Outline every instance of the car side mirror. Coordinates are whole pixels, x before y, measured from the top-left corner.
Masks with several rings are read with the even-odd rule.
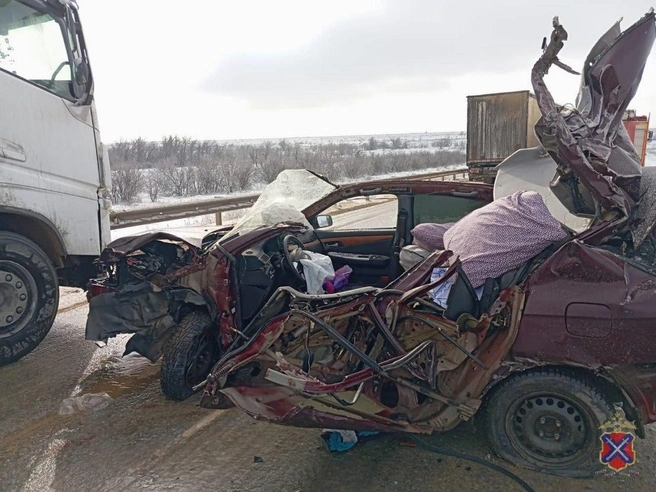
[[[329,227],[333,225],[333,220],[331,216],[329,215],[318,215],[316,218],[317,229]]]

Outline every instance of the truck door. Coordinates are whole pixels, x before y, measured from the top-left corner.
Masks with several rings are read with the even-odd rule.
[[[50,329],[57,313],[59,284],[84,286],[92,266],[91,259],[98,256],[109,229],[106,202],[99,200],[107,163],[99,159],[102,149],[97,133],[92,98],[92,83],[75,3],[40,0],[0,0],[0,366],[18,360],[38,346]]]
[[[2,0],[0,4],[0,184],[0,205],[6,210],[27,212],[47,222],[64,244],[64,255],[98,255],[101,247],[99,216],[98,191],[101,186],[101,171],[98,158],[100,147],[96,142],[93,108],[91,101],[91,83],[84,47],[80,45],[79,29],[70,7],[45,2]]]

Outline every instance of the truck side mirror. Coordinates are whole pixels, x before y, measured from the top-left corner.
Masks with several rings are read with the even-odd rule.
[[[82,38],[82,33],[77,14],[77,5],[63,0],[59,1],[65,5],[65,15],[66,43],[72,63],[71,69],[73,74],[72,92],[76,98],[78,103],[87,104],[90,102],[91,90],[91,73],[84,54],[84,42]]]

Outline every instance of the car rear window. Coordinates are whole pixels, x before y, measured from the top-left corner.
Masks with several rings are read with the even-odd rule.
[[[485,205],[485,201],[468,198],[450,196],[446,195],[417,195],[414,199],[414,226],[423,223],[447,223],[456,222],[471,212]]]

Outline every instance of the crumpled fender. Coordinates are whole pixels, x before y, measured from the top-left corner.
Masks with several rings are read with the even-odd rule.
[[[102,341],[123,333],[134,333],[127,344],[124,355],[136,352],[154,362],[161,356],[163,346],[174,332],[177,324],[176,313],[181,306],[187,304],[207,308],[207,303],[203,296],[188,288],[170,288],[165,290],[159,289],[149,282],[144,282],[134,285],[127,285],[115,292],[93,297],[90,301],[90,307],[86,327],[86,340]]]

